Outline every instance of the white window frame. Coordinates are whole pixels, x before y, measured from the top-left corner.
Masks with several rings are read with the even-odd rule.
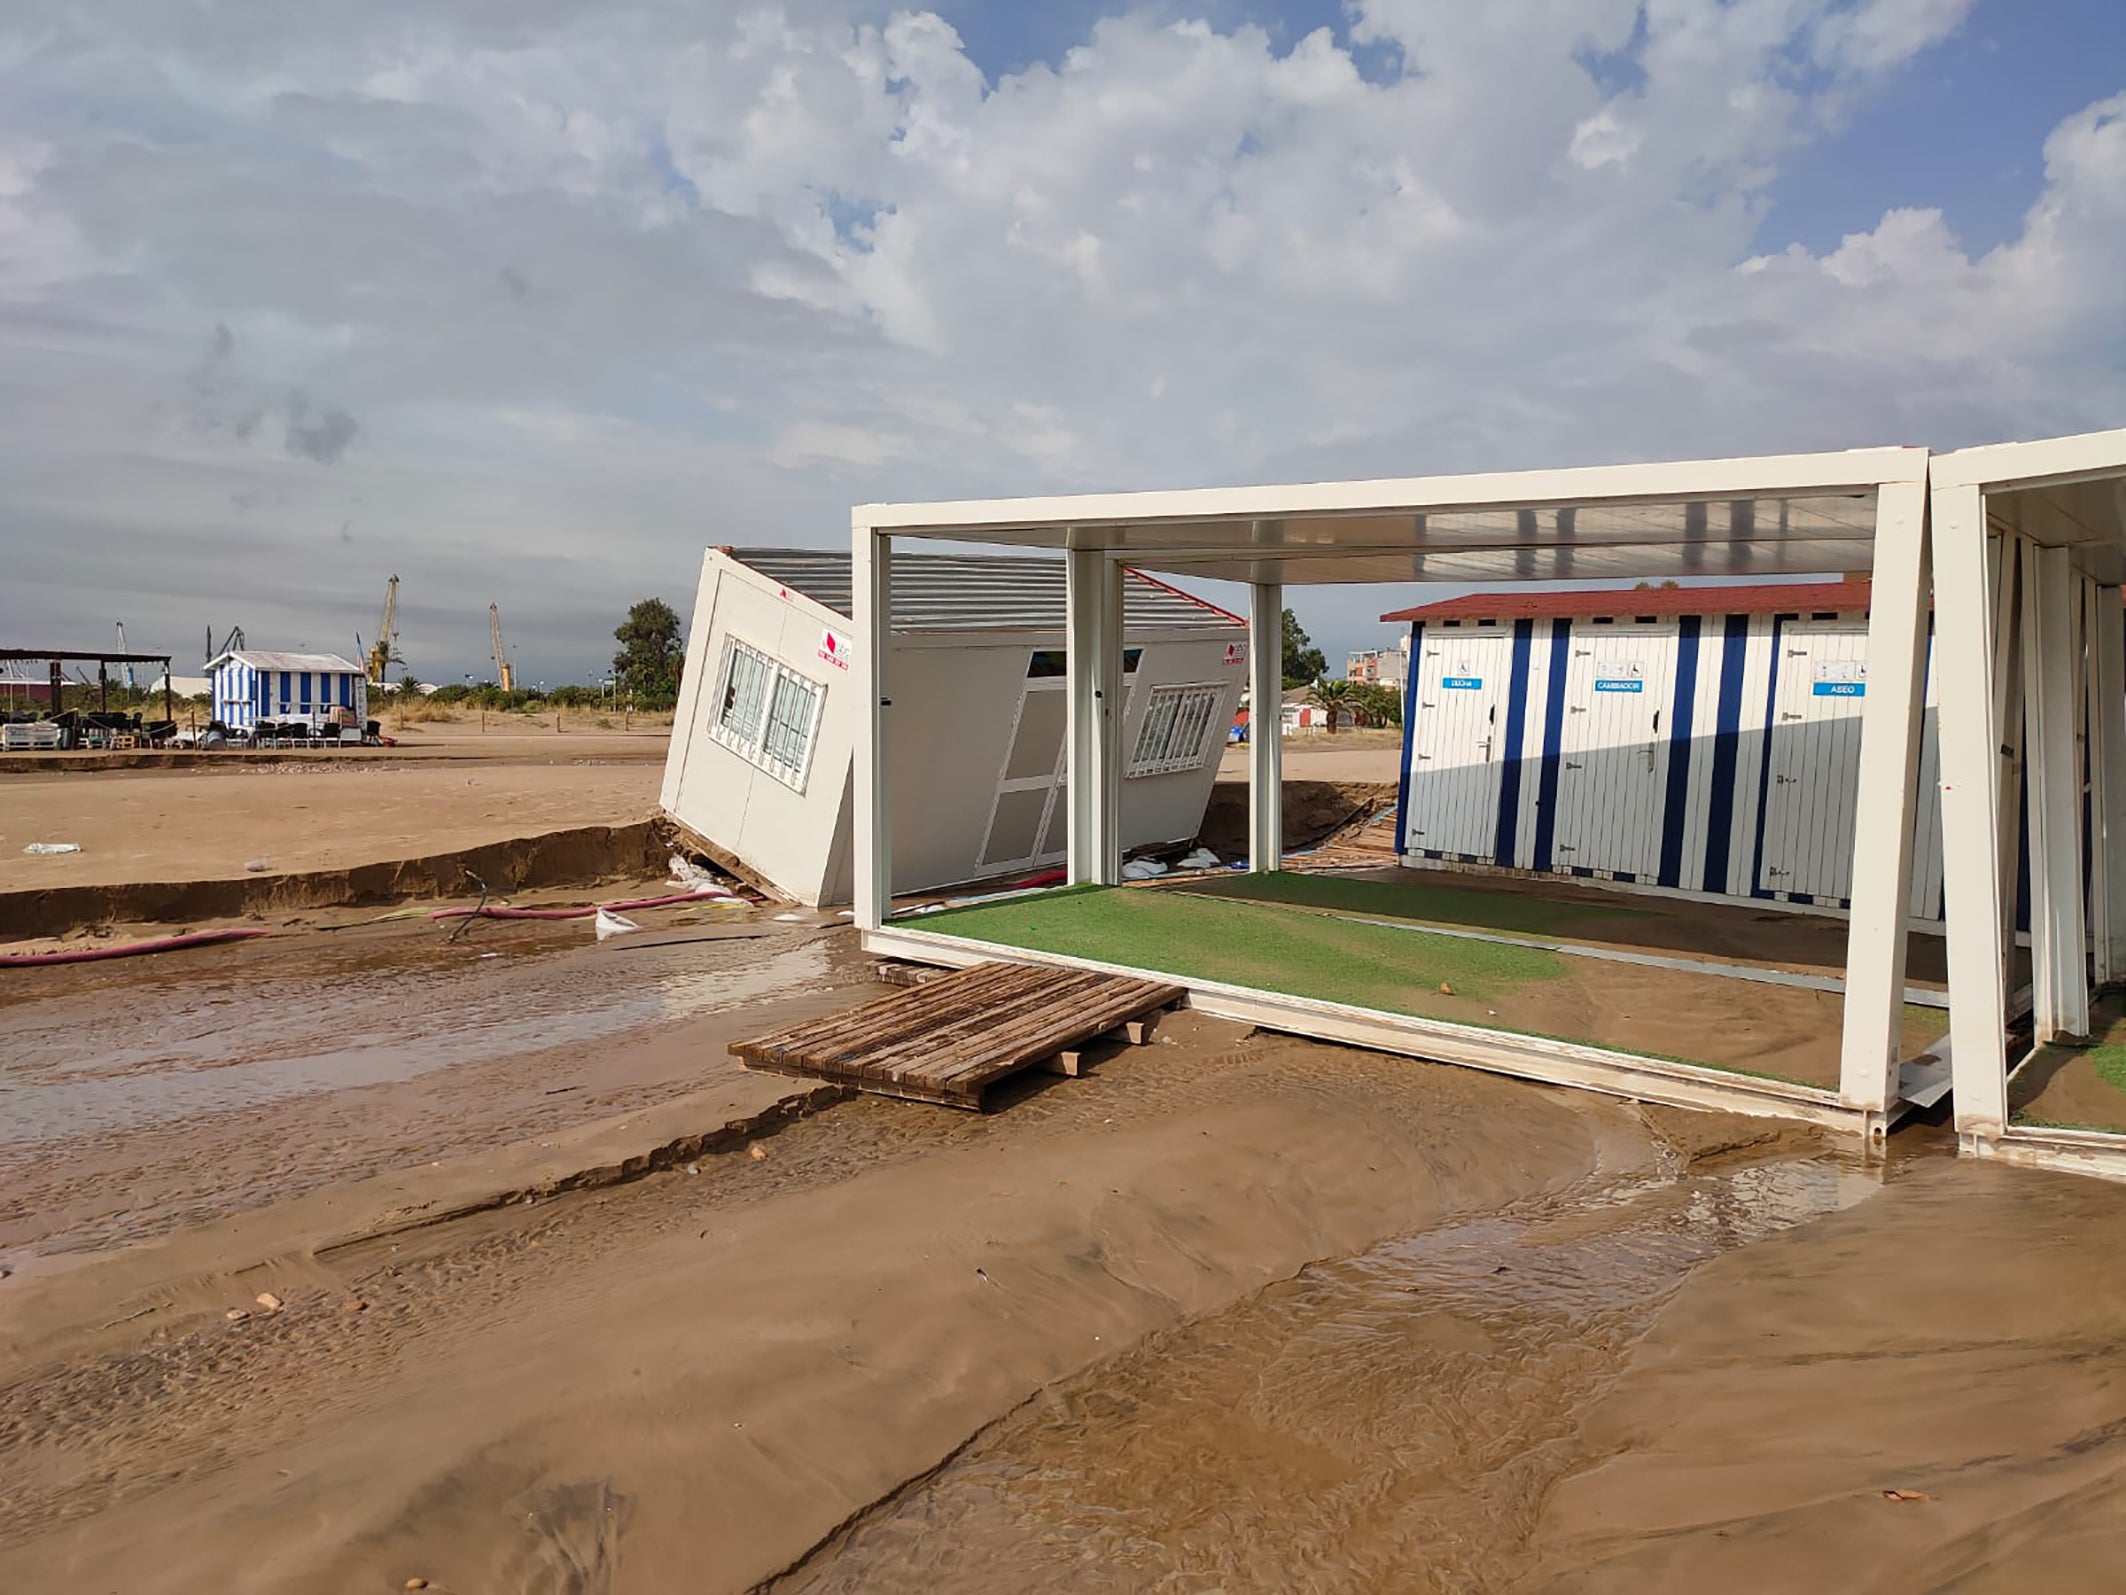
[[[1227,688],[1220,682],[1177,682],[1156,684],[1145,692],[1145,706],[1139,721],[1125,773],[1130,778],[1191,771],[1203,766],[1214,742],[1222,750],[1223,736],[1216,737],[1219,705]],[[1186,723],[1192,704],[1202,704],[1202,715],[1193,746],[1185,750],[1175,748],[1170,741],[1176,729]],[[1160,734],[1165,740],[1165,746],[1146,751],[1146,735],[1152,734],[1162,700],[1177,705]]]
[[[734,635],[726,635],[706,728],[712,739],[799,793],[806,788],[823,712],[828,683],[794,669],[765,650]],[[786,683],[811,695],[811,708],[802,734],[800,760],[792,764],[769,751],[769,735],[774,719],[778,690]],[[723,717],[734,670],[744,654],[758,661],[765,675],[756,724],[748,734],[725,725]]]

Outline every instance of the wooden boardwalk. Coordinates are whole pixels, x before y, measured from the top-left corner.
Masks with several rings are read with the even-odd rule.
[[[1128,1026],[1133,1041],[1142,1035],[1133,1024],[1185,997],[1180,985],[1086,971],[1004,962],[988,962],[948,974],[843,1013],[792,1026],[730,1047],[731,1052],[758,1069],[841,1082],[869,1092],[980,1110],[986,1089],[999,1079],[1038,1065],[1075,1073],[1078,1053],[1086,1044]]]

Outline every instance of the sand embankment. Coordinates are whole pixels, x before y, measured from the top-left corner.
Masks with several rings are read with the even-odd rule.
[[[790,1563],[846,1518],[943,1460],[984,1426],[1047,1386],[1158,1330],[1241,1299],[1302,1266],[1441,1219],[1575,1186],[1600,1166],[1652,1161],[1652,1144],[1623,1107],[1276,1037],[1241,1042],[1216,1022],[1183,1015],[1159,1043],[983,1118],[860,1098],[779,1135],[760,1158],[731,1154],[620,1189],[513,1208],[313,1259],[293,1276],[282,1311],[4,1372],[11,1398],[0,1428],[0,1580],[22,1587],[384,1588],[421,1576],[443,1589],[515,1588],[572,1565],[588,1589],[741,1589]]]
[[[90,925],[187,923],[338,907],[387,904],[409,898],[464,897],[476,894],[480,883],[497,895],[537,888],[585,886],[620,880],[656,879],[665,870],[670,849],[668,833],[657,821],[644,820],[621,826],[597,825],[494,841],[429,855],[294,872],[259,871],[220,878],[134,881],[0,892],[0,939],[55,937]]]

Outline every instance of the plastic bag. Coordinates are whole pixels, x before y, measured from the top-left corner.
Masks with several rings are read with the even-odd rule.
[[[600,906],[593,921],[597,940],[602,942],[612,937],[640,930],[642,926],[634,921]]]
[[[669,871],[672,884],[681,890],[704,896],[727,897],[734,895],[710,871],[694,863],[682,855],[675,853],[669,857]]]
[[[28,855],[54,855],[78,853],[83,851],[79,844],[70,842],[34,842],[24,847],[23,852]]]

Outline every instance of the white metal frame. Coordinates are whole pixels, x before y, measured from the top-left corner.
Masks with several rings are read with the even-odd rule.
[[[2126,620],[2121,613],[2121,579],[2126,576],[2126,429],[2106,433],[1970,449],[1933,458],[1929,470],[1939,658],[1942,816],[1957,1131],[1965,1153],[2126,1179],[2126,1135],[2013,1124],[2008,1107],[2010,982],[2021,791],[2027,781],[2029,805],[2032,1031],[2039,1042],[2085,1032],[2092,989],[2126,977]],[[2095,485],[2104,515],[2064,517],[2044,493]],[[2089,880],[2083,881],[2083,746],[2087,746]]]
[[[1701,555],[1673,536],[1662,516],[1703,525],[1697,504],[1816,495],[1874,499],[1873,532],[1848,532],[1850,569],[1864,549],[1874,576],[1840,1086],[1836,1094],[1613,1052],[1189,981],[1193,1001],[1219,1012],[1257,1012],[1284,1029],[1630,1096],[1811,1119],[1880,1139],[1896,1112],[1913,812],[1923,695],[1929,549],[1926,451],[1900,448],[1770,458],[1316,485],[858,507],[852,514],[858,690],[867,702],[855,753],[856,917],[866,948],[950,963],[997,956],[997,948],[889,922],[891,825],[884,775],[892,712],[891,561],[897,536],[969,540],[1065,549],[1070,603],[1070,880],[1113,885],[1121,872],[1117,833],[1120,565],[1238,577],[1251,583],[1250,868],[1275,869],[1281,858],[1281,623],[1285,572],[1303,564],[1313,579],[1366,580],[1385,563],[1424,576],[1429,516],[1493,514],[1506,529],[1492,545],[1523,576],[1553,575],[1551,547],[1513,533],[1547,513],[1564,540],[1569,512],[1612,511],[1608,549],[1647,550],[1648,563],[1688,570]],[[1753,523],[1744,538],[1775,564],[1787,532]],[[1491,520],[1460,527],[1458,549],[1466,553]],[[1630,516],[1644,510],[1650,531],[1634,533]]]

